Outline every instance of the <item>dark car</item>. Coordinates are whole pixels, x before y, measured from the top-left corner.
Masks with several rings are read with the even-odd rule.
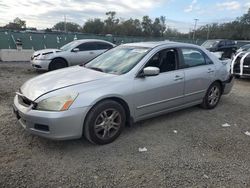
[[[222,57],[225,58],[230,58],[236,53],[237,49],[236,42],[232,40],[222,39],[216,39],[214,40],[209,40],[205,41],[202,45],[203,47],[212,52],[222,52]]]

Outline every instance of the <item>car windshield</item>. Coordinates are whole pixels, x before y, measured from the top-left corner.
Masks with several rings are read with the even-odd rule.
[[[113,49],[112,49],[101,55],[96,58],[85,65],[86,68],[88,68],[99,71],[107,73],[121,75],[119,74],[124,74],[128,72],[146,55],[149,50],[149,48],[139,47],[118,47]]]
[[[70,50],[80,42],[77,41],[73,41],[61,47],[60,50],[65,51],[66,51]]]
[[[250,49],[250,45],[246,45],[241,47],[242,51],[249,51]]]
[[[207,41],[201,45],[204,47],[207,48],[215,47],[214,46],[219,43],[219,41]]]

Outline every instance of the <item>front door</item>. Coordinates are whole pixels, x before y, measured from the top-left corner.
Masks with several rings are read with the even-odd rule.
[[[184,70],[177,70],[177,66],[178,56],[176,49],[166,49],[158,52],[146,63],[145,67],[151,66],[160,68],[160,74],[156,76],[142,77],[136,77],[134,83],[134,89],[135,95],[134,101],[135,109],[135,116],[138,118],[149,115],[152,115],[159,112],[182,105],[183,104],[184,86]]]

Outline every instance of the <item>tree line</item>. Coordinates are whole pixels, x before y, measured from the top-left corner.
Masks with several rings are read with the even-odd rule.
[[[240,17],[237,18],[233,21],[228,23],[217,24],[219,23],[208,24],[197,29],[196,34],[196,38],[205,39],[209,38],[210,39],[217,39],[222,38],[238,40],[250,40],[250,7],[247,12]]]
[[[141,20],[137,19],[133,19],[131,18],[127,20],[117,18],[116,16],[116,12],[112,11],[106,13],[106,19],[104,20],[97,18],[87,20],[83,26],[82,28],[79,24],[71,23],[66,23],[66,27],[67,31],[76,32],[80,32],[96,34],[106,34],[119,35],[142,36],[163,37],[166,31],[166,19],[163,15],[158,18],[152,19],[148,16],[144,16]],[[65,30],[65,24],[64,22],[60,22],[55,25],[54,25],[53,29],[63,31]]]

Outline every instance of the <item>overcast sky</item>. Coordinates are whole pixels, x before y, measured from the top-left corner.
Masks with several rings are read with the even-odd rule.
[[[26,20],[27,26],[30,27],[36,27],[40,29],[51,27],[56,23],[63,20],[65,14],[68,21],[75,22],[81,25],[87,20],[91,18],[98,18],[105,19],[105,12],[110,11],[116,11],[119,18],[142,18],[143,15],[148,15],[152,18],[158,17],[162,15],[166,16],[168,22],[167,23],[168,27],[175,28],[183,32],[186,32],[193,27],[195,17],[199,19],[198,25],[202,25],[213,22],[225,22],[233,20],[237,17],[245,13],[250,6],[250,0],[220,0],[222,1],[216,0],[119,0],[70,0],[0,0],[0,27],[11,21],[16,17]]]

